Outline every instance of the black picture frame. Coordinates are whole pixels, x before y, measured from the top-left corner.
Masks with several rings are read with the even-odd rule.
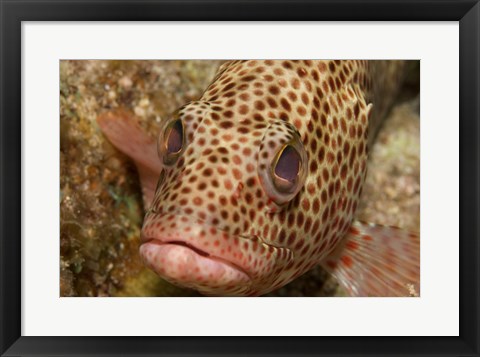
[[[479,356],[479,300],[479,237],[478,233],[479,173],[479,126],[480,6],[477,0],[424,0],[420,1],[400,0],[258,0],[223,0],[125,0],[121,1],[91,0],[58,1],[54,0],[0,0],[1,22],[1,100],[0,213],[1,247],[0,256],[1,313],[0,351],[2,356],[77,355],[154,355],[171,356],[190,355],[200,356],[223,355],[228,356],[293,355],[344,355],[360,356],[383,355]],[[152,21],[175,20],[274,21],[278,20],[379,21],[459,21],[460,33],[460,246],[460,337],[455,337],[33,337],[21,337],[21,218],[22,214],[21,107],[21,21],[93,21]],[[445,264],[449,264],[449,259],[445,256]],[[438,324],[442,322],[440,310]]]

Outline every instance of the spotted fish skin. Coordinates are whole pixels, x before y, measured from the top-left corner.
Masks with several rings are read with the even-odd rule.
[[[160,166],[155,170],[160,176],[153,198],[147,193],[148,210],[143,225],[140,252],[146,264],[164,278],[176,284],[196,289],[207,295],[260,295],[281,287],[328,257],[349,234],[361,194],[367,168],[368,149],[400,85],[405,65],[404,61],[314,61],[250,60],[225,63],[201,98],[184,106],[164,122],[159,135]],[[288,193],[280,192],[274,182],[279,155],[288,146],[293,147],[300,161],[296,186]],[[173,159],[165,160],[163,142],[172,122],[182,122],[183,146]]]

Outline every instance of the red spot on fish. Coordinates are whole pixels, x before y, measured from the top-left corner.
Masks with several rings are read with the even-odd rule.
[[[327,261],[326,264],[329,268],[333,269],[337,268],[335,267],[337,266],[335,262],[331,261]]]
[[[346,243],[346,247],[351,250],[355,250],[358,249],[358,243],[357,243],[353,241],[350,241]]]
[[[351,257],[349,256],[342,256],[341,259],[342,263],[347,267],[349,268],[353,265],[353,261]]]

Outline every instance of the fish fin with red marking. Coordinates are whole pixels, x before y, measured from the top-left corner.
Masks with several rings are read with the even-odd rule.
[[[394,296],[419,296],[420,266],[420,254],[419,235],[394,227],[370,224],[356,221],[352,226],[339,246],[322,262],[322,266],[337,278],[340,285],[352,296],[373,296],[377,297]]]
[[[152,201],[159,176],[162,169],[160,160],[158,157],[156,140],[148,135],[139,125],[133,114],[123,109],[119,109],[103,113],[97,118],[97,122],[103,133],[116,148],[134,160],[138,170],[143,194],[144,206],[146,210]]]

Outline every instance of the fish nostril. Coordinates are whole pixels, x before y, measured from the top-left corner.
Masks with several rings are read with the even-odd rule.
[[[242,182],[240,182],[237,186],[237,187],[234,192],[233,195],[234,198],[238,200],[240,197],[242,191],[244,187],[244,186]]]

